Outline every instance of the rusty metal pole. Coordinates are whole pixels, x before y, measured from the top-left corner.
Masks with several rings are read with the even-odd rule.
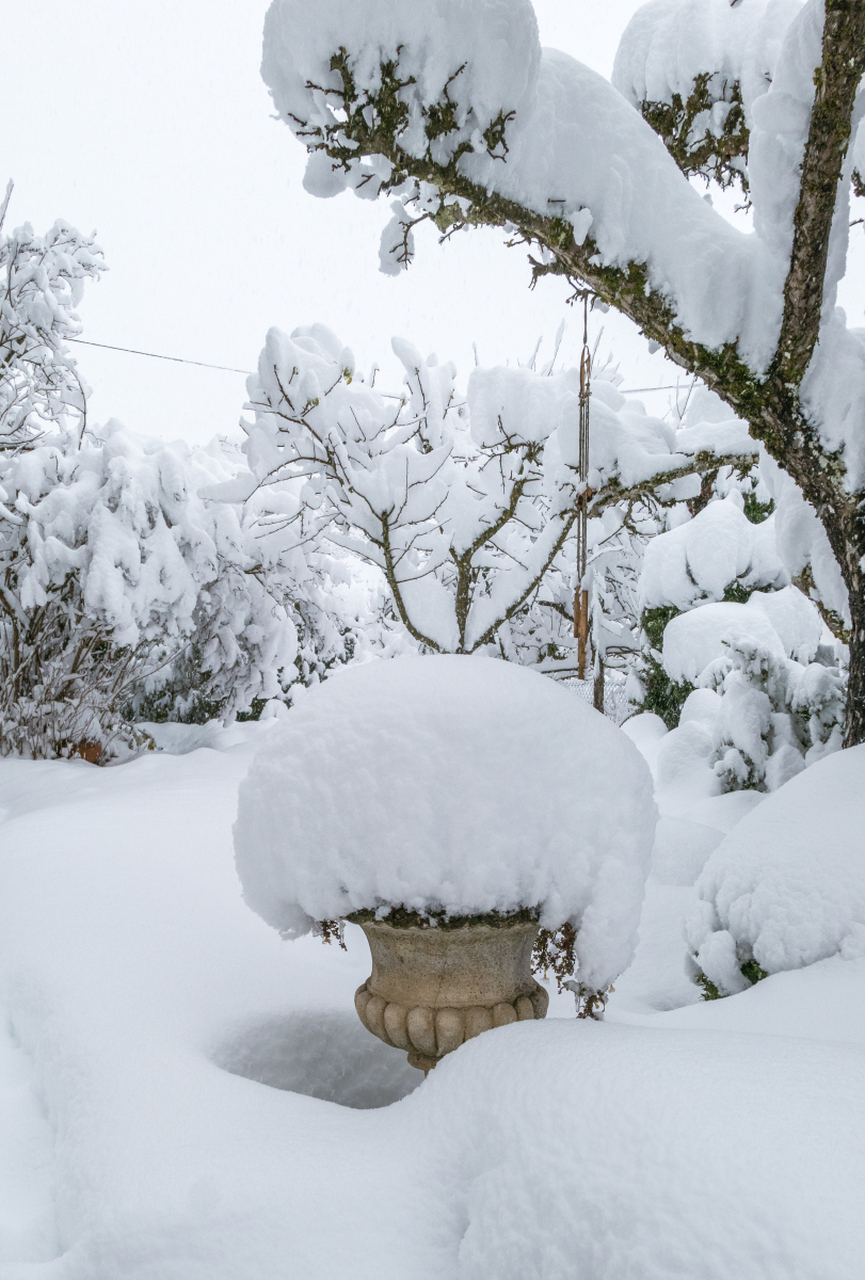
[[[584,295],[584,328],[580,367],[578,474],[582,489],[580,497],[580,510],[577,522],[577,566],[578,580],[575,588],[573,633],[578,642],[578,679],[585,679],[588,635],[589,629],[589,609],[588,592],[584,585],[587,566],[587,520],[588,498],[587,481],[589,466],[591,373],[591,355],[588,344],[588,332],[587,328],[589,295],[587,291]]]

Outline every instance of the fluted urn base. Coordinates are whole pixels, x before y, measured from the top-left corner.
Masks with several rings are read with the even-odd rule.
[[[522,912],[517,915],[430,923],[396,911],[381,921],[364,912],[353,917],[367,935],[372,957],[372,974],[355,994],[356,1010],[365,1027],[385,1043],[407,1051],[409,1064],[427,1072],[466,1040],[494,1027],[546,1016],[549,995],[531,976],[531,952],[539,927],[531,912]]]

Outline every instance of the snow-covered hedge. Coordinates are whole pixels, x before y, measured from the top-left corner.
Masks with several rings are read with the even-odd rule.
[[[765,800],[735,827],[711,856],[696,885],[697,900],[688,921],[688,939],[698,972],[722,994],[737,993],[761,976],[808,965],[835,954],[850,958],[865,955],[865,858],[862,851],[865,826],[865,747],[857,746],[825,758]]]
[[[576,925],[580,983],[603,991],[629,963],[634,945],[655,822],[650,774],[638,752],[617,728],[554,682],[509,663],[487,658],[447,655],[400,659],[346,669],[302,697],[281,729],[262,748],[241,788],[235,834],[237,864],[247,901],[266,921],[291,938],[309,931],[315,922],[369,909],[385,913],[398,905],[417,912],[465,916],[538,907],[542,925],[554,930],[567,921]]]
[[[114,740],[135,739],[123,709],[189,671],[192,651],[198,676],[184,693],[201,695],[228,715],[249,708],[253,699],[280,696],[296,672],[297,630],[290,614],[287,576],[277,564],[266,574],[242,506],[205,499],[200,491],[233,478],[246,465],[238,449],[218,444],[196,449],[137,438],[115,423],[81,436],[59,430],[23,451],[0,452],[0,562],[3,571],[0,633],[0,750],[37,756],[67,754],[87,742],[106,750]]]

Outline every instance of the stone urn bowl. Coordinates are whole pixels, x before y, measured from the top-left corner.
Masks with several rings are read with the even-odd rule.
[[[357,1012],[365,1027],[388,1045],[407,1051],[409,1064],[428,1072],[441,1058],[481,1032],[513,1022],[545,1017],[550,997],[531,975],[531,953],[539,926],[536,912],[527,910],[508,915],[491,915],[432,920],[398,908],[379,919],[370,911],[357,912],[347,918],[365,931],[372,957],[372,974],[354,995]]]

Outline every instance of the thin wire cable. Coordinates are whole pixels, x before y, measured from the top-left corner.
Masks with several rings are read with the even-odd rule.
[[[621,394],[632,394],[644,392],[667,390],[686,390],[686,387],[680,384],[670,384],[653,387],[629,388],[617,388]]]
[[[64,341],[125,353],[132,354],[200,367],[242,374],[249,376],[253,371],[228,366],[224,366],[156,353],[123,347],[118,345],[101,343],[77,338],[68,338]],[[649,387],[629,388],[619,388],[620,394],[635,394],[655,391],[678,390],[686,390],[682,383]]]
[[[114,345],[95,342],[78,338],[67,338],[66,341],[85,345],[174,362],[212,369],[250,375],[252,371],[248,370],[196,361]]]

